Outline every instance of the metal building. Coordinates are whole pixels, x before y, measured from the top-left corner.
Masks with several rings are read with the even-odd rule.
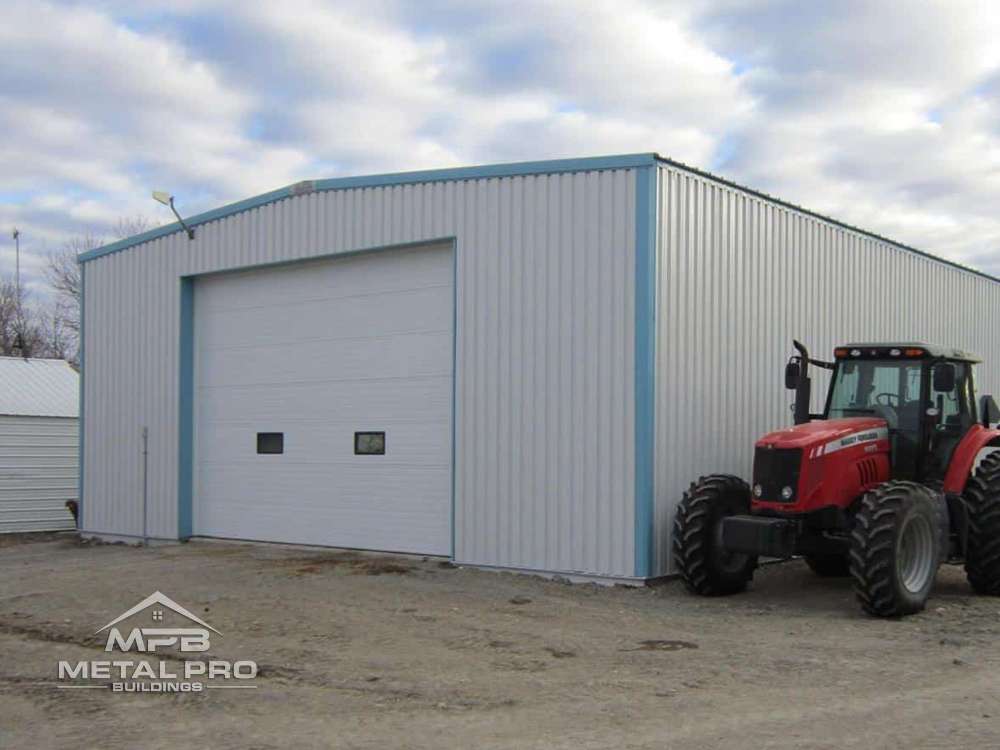
[[[68,500],[77,500],[79,376],[64,360],[27,359],[0,356],[0,533],[73,529],[76,523],[66,504]]]
[[[781,375],[793,335],[823,353],[842,340],[862,338],[935,339],[980,352],[987,361],[979,376],[980,389],[1000,394],[1000,341],[991,333],[1000,315],[999,281],[647,153],[303,182],[192,218],[193,241],[175,224],[82,255],[84,364],[82,452],[82,528],[108,538],[213,536],[438,554],[465,564],[638,580],[671,572],[667,551],[672,511],[686,484],[700,473],[723,470],[748,474],[754,435],[791,420]]]

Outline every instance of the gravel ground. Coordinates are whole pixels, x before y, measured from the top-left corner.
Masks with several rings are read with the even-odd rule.
[[[973,597],[960,568],[943,568],[927,612],[899,621],[876,620],[859,613],[846,580],[818,580],[799,561],[765,567],[745,595],[711,600],[689,597],[677,581],[646,589],[567,584],[525,576],[454,568],[435,560],[277,546],[202,542],[147,548],[79,543],[74,536],[0,538],[0,748],[100,747],[381,748],[845,748],[1000,747],[1000,600]],[[103,638],[93,632],[156,590],[162,591],[222,631],[212,642],[213,658],[256,660],[260,667],[256,690],[212,690],[198,694],[144,695],[54,688],[57,661],[104,658]]]

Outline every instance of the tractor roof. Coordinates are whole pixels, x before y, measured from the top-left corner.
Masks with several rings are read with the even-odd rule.
[[[952,347],[948,347],[929,343],[906,341],[898,342],[887,341],[883,342],[848,343],[836,348],[853,349],[922,349],[926,351],[926,356],[933,358],[942,358],[977,363],[983,361],[979,356],[971,352]]]

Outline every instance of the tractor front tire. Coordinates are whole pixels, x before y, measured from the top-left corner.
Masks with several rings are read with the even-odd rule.
[[[840,554],[823,554],[821,555],[806,555],[805,560],[810,569],[817,575],[821,577],[846,577],[850,575],[850,568],[847,556]]]
[[[883,617],[896,617],[923,611],[934,583],[941,556],[940,520],[937,506],[938,500],[933,491],[917,483],[906,481],[889,481],[864,496],[851,534],[850,571],[855,583],[855,594],[863,609],[871,615]]]
[[[689,591],[706,597],[733,594],[744,590],[751,579],[757,564],[756,556],[727,551],[722,545],[721,530],[723,517],[749,513],[751,500],[750,488],[741,478],[727,475],[709,475],[701,478],[690,486],[679,505],[674,523],[673,558],[681,578]]]
[[[994,452],[982,460],[974,475],[969,479],[963,497],[968,507],[968,547],[965,566],[968,581],[977,594],[1000,596],[1000,452]]]

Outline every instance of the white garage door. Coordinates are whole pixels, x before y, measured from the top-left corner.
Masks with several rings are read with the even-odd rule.
[[[195,283],[196,462],[195,531],[197,535],[450,555],[453,274],[450,245],[387,251],[202,278]]]

